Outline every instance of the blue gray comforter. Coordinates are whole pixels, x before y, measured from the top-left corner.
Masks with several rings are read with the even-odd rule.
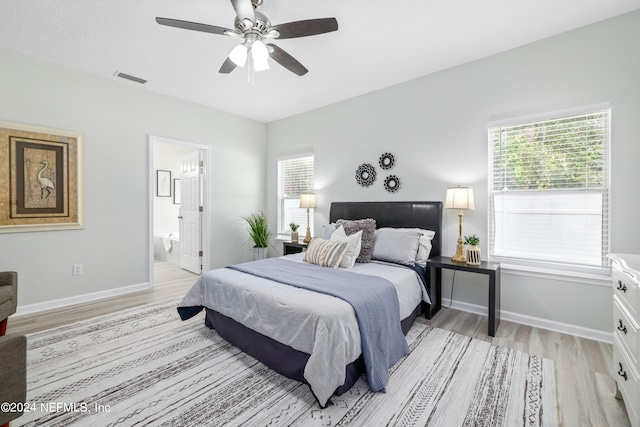
[[[367,377],[371,391],[382,391],[388,383],[388,369],[404,356],[410,352],[401,328],[399,306],[395,287],[388,280],[378,277],[359,274],[276,258],[262,260],[235,265],[228,267],[239,271],[293,286],[326,294],[339,298],[349,303],[354,308],[360,331],[364,361],[366,365]]]

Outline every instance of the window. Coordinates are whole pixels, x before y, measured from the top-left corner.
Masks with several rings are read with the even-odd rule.
[[[593,267],[606,267],[608,248],[610,109],[608,105],[553,116],[555,117],[506,125],[489,125],[490,170],[489,175],[489,256],[540,262],[544,262]]]
[[[296,156],[278,160],[278,170],[277,233],[279,235],[290,235],[290,229],[289,225],[292,221],[300,226],[299,234],[303,237],[306,233],[307,221],[307,210],[299,207],[301,194],[314,192],[314,158],[313,154]],[[314,209],[309,209],[309,225],[311,229],[311,234],[313,237],[314,217]]]

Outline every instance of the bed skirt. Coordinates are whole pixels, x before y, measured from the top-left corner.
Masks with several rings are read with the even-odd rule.
[[[270,368],[291,379],[308,384],[304,376],[304,370],[310,355],[288,346],[259,333],[214,310],[206,308],[205,326],[216,330],[220,336]],[[361,354],[356,360],[345,367],[345,383],[333,393],[339,396],[349,390],[366,370],[363,357]],[[409,316],[401,322],[402,331],[406,335],[416,318],[423,313],[423,304],[419,304]]]

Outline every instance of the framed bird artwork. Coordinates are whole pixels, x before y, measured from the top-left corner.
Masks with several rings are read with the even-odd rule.
[[[28,231],[38,231],[82,228],[82,182],[82,133],[0,121],[0,153],[8,153],[0,156],[0,176],[9,176],[9,185],[0,187],[0,233]]]

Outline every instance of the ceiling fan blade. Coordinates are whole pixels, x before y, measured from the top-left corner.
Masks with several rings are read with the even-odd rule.
[[[254,24],[256,20],[255,15],[255,11],[251,0],[230,0],[233,6],[240,21],[242,21],[245,19],[249,19]]]
[[[222,73],[227,74],[233,71],[237,66],[232,60],[228,57],[222,65],[218,73]]]
[[[273,44],[266,44],[274,50],[270,53],[270,57],[281,65],[301,77],[309,71],[298,61],[285,51],[277,46]]]
[[[229,29],[206,24],[192,22],[173,19],[167,18],[156,17],[157,23],[162,25],[184,29],[203,32],[221,35],[229,35],[228,32],[236,33],[236,31]]]
[[[302,37],[326,33],[338,30],[338,24],[336,18],[322,18],[318,19],[313,19],[286,23],[273,26],[269,29],[275,29],[281,34],[276,38],[282,39]]]

